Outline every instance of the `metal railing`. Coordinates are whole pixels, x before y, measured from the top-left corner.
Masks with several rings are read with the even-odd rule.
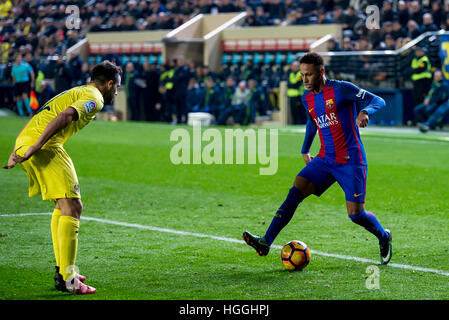
[[[326,66],[326,71],[330,77],[344,80],[348,80],[365,87],[378,88],[387,88],[395,89],[411,87],[410,78],[410,70],[411,62],[414,57],[414,49],[416,46],[425,47],[432,66],[433,70],[441,68],[441,60],[439,55],[440,35],[449,35],[449,32],[443,30],[436,32],[427,32],[409,42],[397,50],[355,51],[321,52],[317,52],[325,58]],[[320,45],[332,38],[328,36],[317,41]],[[296,54],[299,60],[306,52]]]

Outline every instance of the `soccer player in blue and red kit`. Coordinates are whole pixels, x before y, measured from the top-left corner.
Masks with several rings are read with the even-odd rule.
[[[386,264],[390,261],[392,253],[392,235],[388,229],[384,229],[374,214],[365,210],[365,205],[367,170],[367,162],[358,127],[366,127],[370,115],[385,106],[385,100],[348,82],[326,79],[323,59],[319,54],[311,52],[304,55],[300,61],[300,69],[306,90],[303,96],[303,104],[307,109],[309,117],[306,127],[305,137],[301,152],[306,165],[295,178],[294,184],[283,203],[276,213],[271,223],[263,237],[253,235],[247,231],[243,232],[243,237],[247,244],[253,247],[261,257],[268,254],[270,246],[279,233],[290,221],[299,204],[307,197],[312,194],[319,196],[336,181],[344,191],[349,218],[355,223],[363,227],[377,237],[380,245],[380,264]],[[318,155],[314,157],[310,156],[309,151],[317,131],[321,142],[321,147]]]

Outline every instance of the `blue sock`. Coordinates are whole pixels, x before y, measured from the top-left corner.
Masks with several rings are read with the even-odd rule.
[[[354,215],[349,215],[349,218],[355,223],[359,225],[364,227],[365,229],[373,234],[378,238],[379,242],[383,242],[387,240],[389,236],[373,213],[364,210]]]
[[[29,98],[22,101],[24,101],[24,104],[29,115],[31,115],[32,111],[31,107],[30,106],[30,100]]]
[[[24,116],[23,106],[22,104],[22,100],[17,100],[16,102],[17,110],[19,114],[19,116]]]
[[[281,230],[288,224],[292,217],[296,209],[299,204],[304,198],[300,190],[293,186],[290,190],[285,200],[274,216],[270,225],[265,234],[265,239],[270,246]]]

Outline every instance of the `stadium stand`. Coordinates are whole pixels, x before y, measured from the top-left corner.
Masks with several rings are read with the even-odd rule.
[[[71,77],[66,81],[71,85],[81,84],[88,79],[86,71],[80,72],[81,67],[87,70],[103,59],[113,60],[126,69],[126,64],[133,63],[137,79],[146,79],[149,64],[153,73],[161,74],[176,67],[176,61],[164,61],[160,46],[155,44],[128,51],[108,44],[90,46],[90,53],[86,61],[79,61],[79,57],[64,58],[69,48],[86,38],[86,34],[130,31],[169,30],[179,27],[198,14],[216,14],[232,12],[247,12],[242,28],[277,26],[323,25],[337,23],[342,26],[342,33],[326,43],[328,70],[331,77],[350,80],[369,88],[410,88],[409,69],[413,55],[412,44],[426,47],[433,70],[442,67],[439,55],[439,38],[435,31],[449,29],[449,5],[441,1],[432,1],[425,5],[418,1],[373,1],[380,9],[380,28],[372,30],[365,28],[367,2],[343,0],[246,0],[142,1],[132,0],[125,2],[115,0],[105,1],[31,0],[0,0],[0,59],[1,103],[13,109],[10,74],[15,54],[22,54],[35,70],[37,81],[35,90],[39,96],[39,79],[46,79],[46,85],[54,88],[55,70],[67,70]],[[317,39],[312,38],[300,41],[279,38],[260,40],[255,39],[247,42],[228,39],[222,42],[222,70],[214,75],[217,90],[222,91],[227,77],[232,76],[236,83],[256,79],[258,90],[265,93],[260,113],[278,109],[277,93],[280,81],[285,80],[291,63],[309,49]],[[80,28],[66,28],[67,19],[79,13]],[[188,60],[189,72],[193,76],[198,68],[202,70],[207,68]],[[172,118],[168,115],[155,117],[142,115],[141,119],[157,119],[171,122]],[[205,87],[207,72],[197,79],[199,89]],[[77,6],[79,12],[67,11],[70,6]],[[140,92],[148,84],[140,82]]]

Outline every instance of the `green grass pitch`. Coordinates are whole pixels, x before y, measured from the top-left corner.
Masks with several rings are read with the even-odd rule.
[[[301,272],[289,272],[283,268],[278,247],[273,248],[267,257],[259,257],[252,248],[229,239],[240,240],[244,229],[262,235],[285,197],[296,175],[304,165],[299,153],[304,134],[288,128],[279,130],[279,161],[277,174],[268,176],[259,176],[259,165],[173,165],[170,160],[170,151],[175,142],[170,142],[170,133],[177,127],[164,124],[106,122],[94,121],[66,143],[65,148],[73,160],[78,174],[84,207],[83,216],[96,219],[81,220],[77,266],[87,278],[87,283],[97,288],[97,294],[90,296],[75,296],[59,293],[53,288],[54,259],[52,250],[49,215],[7,216],[11,214],[52,212],[54,204],[36,197],[28,198],[27,179],[21,168],[0,171],[0,299],[232,299],[449,299],[449,269],[449,208],[449,133],[388,132],[365,129],[362,135],[369,163],[368,178],[367,209],[375,213],[383,225],[393,231],[393,266],[379,266],[378,289],[368,289],[366,284],[372,274],[366,270],[374,262],[350,260],[319,254],[326,253],[378,261],[379,251],[377,239],[347,218],[343,191],[335,184],[320,198],[312,196],[301,204],[292,220],[275,241],[276,247],[296,238],[307,243],[312,250],[312,262]],[[2,165],[6,164],[16,136],[25,123],[25,119],[2,117],[0,121],[0,157]],[[316,137],[311,153],[318,152],[319,141]],[[199,235],[217,236],[225,239],[207,237]]]

